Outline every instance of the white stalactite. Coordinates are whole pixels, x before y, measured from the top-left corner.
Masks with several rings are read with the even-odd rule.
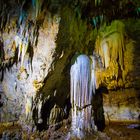
[[[102,46],[103,56],[104,62],[103,60],[104,64],[104,67],[107,68],[109,67],[110,59],[109,50],[107,42],[106,42],[102,43],[102,44],[101,48]]]
[[[95,129],[94,120],[93,121],[92,111],[92,107],[91,103],[93,95],[94,92],[95,94],[96,81],[94,72],[95,68],[95,60],[94,56],[91,57],[91,61],[88,56],[84,55],[79,55],[81,56],[78,56],[74,64],[72,65],[70,73],[71,77],[71,95],[72,113],[72,130],[73,134],[80,138],[84,136],[84,132],[90,132],[90,131]]]

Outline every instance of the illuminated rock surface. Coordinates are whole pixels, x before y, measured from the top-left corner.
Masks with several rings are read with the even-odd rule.
[[[34,0],[30,1],[26,0],[0,0],[0,93],[0,121],[6,123],[0,123],[0,138],[5,139],[67,139],[77,139],[74,137],[84,137],[89,140],[92,139],[136,139],[139,131],[140,115],[140,62],[140,51],[139,47],[140,41],[140,4],[139,0],[132,1],[118,0],[114,0],[110,1],[106,0],[77,0],[79,1],[71,0],[64,1],[58,0]],[[118,126],[112,125],[112,123],[123,124],[133,123],[129,126]],[[22,127],[16,124],[16,120]],[[105,123],[111,125],[105,127]],[[90,132],[91,136],[85,132]],[[18,129],[14,130],[17,125]],[[97,126],[97,131],[91,131],[96,129]],[[10,131],[13,127],[14,131]]]

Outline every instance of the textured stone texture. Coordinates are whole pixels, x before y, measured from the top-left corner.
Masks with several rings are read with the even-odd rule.
[[[97,87],[105,88],[108,93],[109,94],[104,94],[103,99],[103,100],[105,119],[108,122],[114,121],[117,122],[139,122],[140,120],[140,104],[139,100],[140,94],[139,89],[140,91],[140,64],[139,66],[140,52],[139,45],[140,41],[139,34],[140,34],[139,29],[139,19],[137,22],[133,22],[130,20],[128,20],[124,22],[126,27],[125,27],[127,35],[125,35],[125,49],[123,53],[123,57],[124,69],[122,70],[121,71],[119,65],[117,70],[115,66],[111,65],[107,68],[102,70],[97,68],[96,71],[97,83]],[[118,77],[115,77],[117,73]],[[104,93],[104,90],[100,92]],[[115,69],[116,72],[114,72],[114,67]]]
[[[131,123],[131,122],[135,123],[140,123],[140,91],[135,89],[121,89],[123,90],[113,91],[109,91],[109,93],[107,94],[103,94],[103,104],[104,112],[106,123],[116,122],[127,123]]]
[[[32,114],[31,108],[32,110],[33,101],[39,88],[43,86],[43,82],[50,69],[51,66],[54,59],[53,58],[56,46],[55,42],[57,33],[58,33],[59,21],[60,20],[58,16],[54,16],[52,19],[49,14],[47,15],[45,19],[44,23],[40,29],[39,32],[38,43],[36,47],[34,49],[34,54],[32,62],[32,66],[28,59],[28,53],[26,56],[23,66],[21,66],[20,61],[17,65],[15,64],[10,70],[10,71],[6,70],[4,74],[4,78],[2,83],[4,95],[5,95],[4,100],[4,105],[2,111],[2,121],[11,121],[16,120],[18,119],[20,114],[24,115],[23,116],[21,120],[24,119],[23,121],[30,119],[30,118]],[[11,48],[10,43],[11,45],[16,33],[10,32],[10,36],[6,33],[3,35],[4,37],[5,50],[7,50]],[[13,57],[7,53],[6,55],[10,57]],[[10,50],[5,52],[11,52]]]
[[[127,20],[123,22],[125,26],[124,43],[124,48],[122,52],[123,53],[122,57],[123,55],[122,61],[123,59],[123,66],[120,65],[122,64],[119,64],[119,55],[118,58],[114,61],[115,60],[110,60],[110,64],[109,67],[102,69],[102,71],[100,67],[96,69],[97,85],[97,87],[103,86],[107,87],[108,90],[116,90],[121,88],[125,89],[126,88],[140,88],[140,72],[139,74],[140,69],[139,60],[140,52],[139,45],[140,41],[139,34],[139,23],[140,21],[138,20],[134,24],[133,20]],[[108,36],[113,37],[116,32]],[[121,66],[122,67],[124,68],[122,70]],[[108,53],[112,53],[114,52],[110,52]],[[128,28],[132,27],[131,28],[131,29]],[[118,31],[119,33],[119,30]]]

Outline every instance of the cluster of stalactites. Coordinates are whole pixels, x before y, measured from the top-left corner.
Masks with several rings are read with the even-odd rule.
[[[15,44],[17,49],[18,47],[18,62],[21,58],[21,65],[23,65],[24,58],[26,53],[27,53],[28,47],[32,47],[36,45],[38,35],[36,34],[38,34],[38,30],[37,26],[32,23],[33,24],[29,23],[22,23],[19,28],[19,30],[16,36],[15,37]]]
[[[71,95],[72,113],[72,130],[74,134],[75,135],[79,137],[83,137],[84,134],[83,134],[85,130],[89,131],[93,129],[94,129],[94,123],[92,115],[92,101],[93,93],[95,93],[96,83],[95,74],[94,76],[95,64],[95,60],[93,56],[92,55],[91,60],[88,56],[84,55],[79,55],[81,56],[78,56],[75,62],[71,67],[70,73],[71,77]]]
[[[116,65],[121,68],[122,71],[124,69],[123,58],[123,53],[125,49],[124,40],[124,34],[125,36],[124,28],[124,24],[120,21],[113,21],[110,26],[104,27],[104,29],[100,31],[99,35],[96,40],[96,53],[100,55],[102,59],[102,62],[105,68],[107,68],[111,65]]]
[[[18,51],[18,61],[21,60],[21,65],[23,65],[24,58],[29,46],[32,47],[36,45],[38,36],[38,28],[39,26],[37,25],[38,15],[39,15],[41,11],[41,7],[43,2],[43,0],[32,0],[32,2],[28,2],[27,0],[23,0],[25,1],[20,1],[16,2],[19,4],[16,4],[13,2],[16,6],[15,9],[11,8],[12,6],[9,5],[9,2],[4,3],[4,1],[3,1],[0,3],[4,5],[2,6],[0,6],[0,34],[4,34],[3,33],[8,31],[8,33],[12,31],[16,32],[16,35],[14,39],[14,42],[11,46],[11,48],[14,43],[16,47]],[[26,7],[27,3],[31,3],[30,4],[32,7],[33,8],[31,12],[29,13],[28,9],[26,9]],[[13,17],[13,13],[15,13],[14,15]]]
[[[28,12],[23,9],[23,7],[25,2],[24,1],[21,7],[20,14],[18,22],[18,28],[19,28],[16,36],[15,37],[15,44],[17,49],[18,47],[18,62],[21,58],[21,65],[23,65],[24,58],[26,53],[28,49],[28,47],[32,47],[36,45],[38,36],[38,27],[36,21],[39,14],[41,10],[41,8],[42,0],[32,0],[33,13],[34,13],[34,9],[35,11],[35,18],[34,15],[31,19],[27,19],[29,18],[27,13]]]

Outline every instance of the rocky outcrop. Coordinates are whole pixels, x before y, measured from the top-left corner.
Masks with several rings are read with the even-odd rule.
[[[128,20],[128,22],[124,21],[123,26],[125,25],[125,29],[124,38],[121,38],[122,31],[124,32],[124,26],[120,33],[119,31],[121,26],[118,24],[117,28],[116,28],[114,23],[106,28],[106,35],[99,39],[97,36],[96,44],[96,49],[97,54],[100,54],[103,64],[104,68],[100,67],[96,69],[97,86],[100,90],[101,87],[101,93],[104,93],[106,91],[107,94],[103,94],[103,105],[105,117],[106,122],[139,122],[139,108],[140,110],[139,101],[139,95],[140,97],[139,90],[140,89],[139,84],[140,79],[139,72],[139,60],[140,52],[138,48],[139,46],[139,38],[138,36],[134,37],[135,36],[134,32],[129,29],[128,28],[128,24],[132,26],[132,27],[135,25],[132,25],[132,21]],[[135,27],[135,31],[138,35],[139,29],[138,25],[136,22]],[[117,39],[118,39],[119,47],[118,46],[115,50],[115,44],[118,45],[117,43]],[[120,39],[116,33],[116,29],[118,30],[117,34],[120,34]],[[109,34],[107,35],[108,30],[109,28]],[[125,48],[118,48],[122,46],[121,45]],[[111,31],[114,30],[114,32]],[[97,46],[98,43],[99,46]],[[116,36],[115,38],[113,37]]]
[[[128,123],[140,123],[140,95],[139,93],[140,91],[132,88],[130,89],[123,89],[115,91],[109,91],[108,94],[103,94],[103,104],[105,119],[107,124],[110,123],[114,122],[119,123],[127,124]]]
[[[96,47],[95,49],[97,54],[101,57],[104,68],[104,69],[100,67],[96,70],[97,84],[97,88],[101,85],[107,87],[108,90],[114,90],[122,88],[139,88],[139,79],[140,81],[139,74],[139,63],[138,65],[140,51],[139,53],[138,44],[139,40],[138,37],[134,38],[131,36],[135,36],[134,34],[128,35],[126,28],[127,24],[127,22],[114,21],[111,25],[106,27],[103,31],[101,30],[99,35],[96,40]],[[139,32],[139,27],[136,25],[137,32]]]
[[[37,46],[34,48],[33,53],[34,53],[33,57],[32,62],[29,62],[29,57],[28,53],[26,54],[23,65],[22,66],[20,62],[16,65],[15,63],[13,66],[10,70],[6,70],[4,74],[4,78],[2,82],[3,91],[5,96],[3,109],[2,110],[2,121],[13,121],[19,119],[19,115],[21,117],[20,121],[25,121],[32,120],[32,111],[33,101],[39,88],[43,86],[43,82],[46,76],[50,70],[52,64],[54,60],[53,56],[55,51],[56,46],[55,42],[58,31],[59,23],[60,19],[58,16],[54,16],[52,19],[48,13],[48,15],[45,19],[43,24],[39,31],[38,42]],[[9,53],[13,42],[16,35],[16,34],[11,31],[10,35],[6,33],[3,34],[4,38],[4,49],[9,51],[5,51]],[[7,54],[6,53],[7,56],[12,57],[11,55]],[[9,45],[6,44],[8,43]]]

